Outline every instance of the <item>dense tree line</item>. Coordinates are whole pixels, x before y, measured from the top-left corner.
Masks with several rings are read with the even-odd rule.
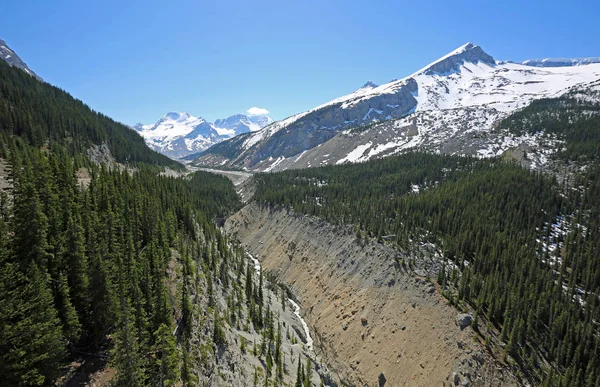
[[[597,161],[600,156],[600,104],[588,94],[593,91],[584,89],[570,92],[560,97],[536,100],[523,109],[512,114],[500,123],[498,130],[507,130],[513,134],[518,135],[543,133],[543,136],[552,136],[564,142],[564,148],[557,153],[558,158],[570,161],[583,162]]]
[[[358,238],[366,234],[381,241],[390,240],[401,249],[418,253],[418,243],[434,242],[443,254],[444,267],[438,278],[453,303],[468,303],[481,318],[495,326],[505,344],[505,355],[517,361],[532,381],[546,385],[577,386],[600,385],[600,341],[597,324],[600,319],[600,260],[599,253],[600,191],[599,168],[591,168],[574,187],[561,187],[551,178],[496,159],[487,160],[416,153],[351,165],[334,166],[255,175],[256,200],[276,206],[291,207],[294,211],[321,217],[333,223],[356,225]],[[549,247],[557,222],[566,214],[571,231],[552,242],[561,243],[555,250]]]
[[[185,363],[191,326],[190,285],[194,266],[205,259],[207,246],[215,246],[215,254],[225,255],[225,243],[213,220],[237,208],[239,202],[231,182],[223,177],[206,173],[195,173],[191,179],[175,179],[158,175],[155,169],[139,164],[135,173],[89,164],[91,180],[86,188],[76,180],[74,163],[68,152],[59,148],[52,152],[32,146],[18,138],[3,137],[4,156],[8,159],[13,188],[10,194],[3,193],[0,202],[0,377],[5,385],[48,385],[55,381],[65,360],[81,353],[96,353],[101,349],[112,348],[109,361],[117,370],[117,384],[129,386],[142,385],[171,385],[179,380],[190,381],[192,377],[179,369],[180,362]],[[175,256],[173,251],[180,252],[184,287],[176,298],[168,291],[167,268]],[[177,325],[174,311],[181,311]],[[183,352],[177,350],[178,341]]]
[[[32,146],[53,148],[55,143],[66,148],[71,156],[85,154],[92,145],[106,144],[116,162],[127,163],[141,163],[177,168],[181,168],[180,164],[150,149],[146,146],[142,137],[132,129],[92,110],[82,102],[74,98],[66,92],[49,84],[39,81],[23,71],[12,67],[4,61],[0,61],[0,133],[19,136]]]

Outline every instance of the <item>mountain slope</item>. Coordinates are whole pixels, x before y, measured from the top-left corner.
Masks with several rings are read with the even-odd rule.
[[[472,155],[480,157],[506,156],[515,157],[523,165],[534,169],[550,171],[556,169],[552,159],[565,159],[560,156],[563,146],[567,146],[570,140],[561,132],[545,126],[546,122],[542,121],[536,126],[526,131],[511,130],[510,126],[523,110],[527,110],[537,102],[554,105],[566,103],[572,108],[564,114],[566,119],[572,119],[573,123],[586,122],[598,115],[598,104],[600,104],[600,80],[570,89],[558,97],[540,99],[522,109],[512,112],[504,112],[496,109],[483,107],[473,107],[445,110],[432,110],[415,113],[403,119],[388,121],[337,133],[332,139],[297,156],[285,159],[266,160],[256,165],[254,169],[266,171],[278,171],[293,168],[302,168],[364,161],[402,153],[415,149],[447,154]],[[504,120],[510,120],[511,124],[504,124]],[[546,114],[553,115],[551,110]]]
[[[35,147],[49,147],[58,146],[66,148],[71,155],[86,154],[92,149],[106,148],[117,162],[134,164],[140,163],[181,168],[181,165],[149,149],[144,142],[143,138],[130,128],[92,110],[86,105],[61,89],[40,81],[0,60],[0,135],[19,136]]]
[[[217,143],[243,133],[254,132],[273,122],[272,118],[265,116],[248,116],[241,114],[236,114],[224,119],[218,119],[213,123],[207,121],[201,117],[194,117],[187,113],[169,112],[152,125],[144,125],[139,123],[133,126],[144,138],[149,147],[172,158],[178,159],[204,150]]]
[[[599,127],[597,117],[584,132],[586,118],[570,123],[572,105],[565,99],[557,110],[555,102],[540,101],[506,124],[515,124],[517,132],[526,132],[542,121],[567,131],[566,157],[588,157],[590,149],[586,145],[594,145],[595,160],[585,168],[578,168],[570,180],[559,183],[553,177],[493,158],[483,159],[416,152],[362,163],[254,174],[255,198],[271,215],[279,209],[290,210],[292,219],[301,219],[300,214],[313,215],[336,225],[349,226],[346,233],[398,249],[395,262],[429,278],[437,278],[441,293],[454,305],[473,310],[473,326],[491,354],[495,353],[502,362],[520,368],[527,381],[518,385],[567,386],[600,386],[598,354],[600,343],[597,323],[600,318],[600,247],[598,235],[600,231]],[[356,276],[373,269],[356,269],[361,261],[341,253],[334,275],[324,275],[324,281],[339,277],[348,266]],[[296,250],[306,255],[305,245],[294,245],[273,272],[280,273],[296,260],[290,255]],[[265,254],[275,254],[278,249],[260,234],[254,248],[265,249]],[[313,277],[300,281],[300,286],[322,282],[320,275],[330,271],[321,269],[312,273]],[[239,225],[254,234],[265,222],[247,222]],[[316,312],[327,294],[325,289],[314,298]],[[293,229],[275,240],[281,244],[295,233]],[[385,269],[392,259],[375,265],[373,271]],[[579,132],[580,137],[595,141],[577,142],[573,131]],[[375,248],[369,250],[368,263],[376,258]],[[321,241],[330,252],[335,242]],[[353,343],[348,340],[337,344],[345,348]],[[420,258],[410,258],[410,252],[417,252]],[[419,360],[426,354],[426,347],[422,347]],[[425,258],[424,273],[418,263]],[[480,385],[505,385],[488,381]],[[357,348],[368,343],[368,334]],[[319,225],[319,220],[311,219],[311,223]]]
[[[0,39],[0,58],[12,66],[21,69],[38,80],[43,82],[43,79],[33,72],[19,56],[11,49],[8,46],[4,40]]]
[[[459,136],[485,137],[499,120],[536,99],[558,96],[574,86],[584,84],[600,78],[600,64],[556,67],[540,67],[496,61],[478,46],[468,43],[406,78],[380,86],[368,84],[354,92],[308,111],[274,123],[255,133],[245,136],[243,143],[236,139],[237,146],[222,145],[207,150],[195,161],[197,165],[238,167],[256,170],[280,170],[288,168],[312,166],[364,160],[419,147],[450,153],[460,152],[449,140]],[[361,134],[365,141],[339,137],[352,134],[348,129],[374,124],[369,136]],[[487,143],[482,143],[465,153],[489,155]],[[222,149],[228,149],[226,156]],[[324,149],[321,153],[316,146]]]

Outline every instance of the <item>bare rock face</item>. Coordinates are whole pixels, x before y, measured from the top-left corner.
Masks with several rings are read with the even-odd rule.
[[[333,138],[336,134],[348,128],[405,117],[416,109],[418,101],[416,97],[419,93],[419,86],[415,77],[419,74],[436,75],[445,75],[458,71],[465,62],[474,63],[482,62],[492,66],[495,65],[495,60],[476,45],[468,43],[417,73],[400,81],[393,81],[381,87],[369,81],[353,93],[333,101],[307,112],[285,124],[276,123],[264,129],[274,128],[282,125],[280,129],[274,130],[248,149],[238,148],[228,158],[235,159],[234,166],[252,168],[266,159],[289,158],[326,142]],[[211,164],[210,154],[222,154],[222,148],[211,149],[197,160],[201,164]]]

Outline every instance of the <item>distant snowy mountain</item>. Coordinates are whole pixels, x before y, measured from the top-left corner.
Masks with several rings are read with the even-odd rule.
[[[571,59],[567,58],[553,58],[537,59],[527,60],[521,63],[529,66],[544,67],[557,67],[574,66],[578,66],[590,64],[595,63],[600,63],[600,57],[590,57],[588,58],[575,58]]]
[[[524,139],[498,140],[492,131],[497,123],[511,113],[526,106],[536,99],[558,96],[575,86],[582,85],[600,79],[600,65],[589,58],[571,61],[561,60],[562,65],[544,67],[533,61],[531,65],[508,62],[498,62],[476,45],[467,43],[409,76],[380,86],[369,82],[354,92],[307,111],[269,125],[259,131],[241,135],[211,147],[193,162],[198,165],[237,167],[260,171],[273,171],[295,168],[363,161],[413,149],[426,149],[436,152],[470,154],[485,156],[497,155]]]
[[[0,58],[5,61],[12,66],[19,68],[23,70],[32,76],[41,81],[43,81],[41,77],[40,77],[31,70],[28,67],[14,51],[10,49],[4,40],[0,39]]]
[[[139,123],[132,126],[144,137],[146,142],[151,148],[168,156],[177,159],[202,151],[215,144],[239,134],[256,131],[273,122],[271,118],[264,116],[249,116],[237,114],[224,119],[219,119],[211,123],[200,117],[196,117],[184,112],[169,112],[154,124],[146,125]]]
[[[229,128],[230,130],[234,130],[236,134],[244,133],[249,132],[256,132],[274,121],[269,116],[248,116],[241,114],[237,114],[224,119],[217,119],[214,124],[217,128]]]

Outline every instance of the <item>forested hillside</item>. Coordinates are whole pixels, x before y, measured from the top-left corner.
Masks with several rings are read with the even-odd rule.
[[[540,132],[549,137],[554,137],[562,142],[562,149],[557,149],[556,158],[561,160],[585,163],[598,160],[600,153],[600,83],[598,81],[586,88],[577,88],[558,98],[551,98],[534,101],[527,107],[509,116],[500,123],[498,129],[506,129],[514,135],[534,135]]]
[[[46,83],[39,81],[23,71],[0,60],[0,134],[19,136],[35,147],[45,146],[51,148],[55,146],[66,147],[71,156],[86,154],[90,147],[105,144],[117,162],[130,164],[143,163],[174,168],[181,168],[180,164],[148,148],[143,139],[137,132],[126,126],[117,122],[102,114],[92,110],[82,102],[75,99],[65,91]]]
[[[116,369],[116,383],[121,385],[171,384],[180,379],[180,362],[191,362],[187,354],[192,309],[189,282],[198,274],[190,269],[196,266],[210,276],[218,270],[203,264],[203,251],[217,245],[212,257],[213,265],[231,255],[215,225],[214,218],[235,210],[239,203],[232,184],[226,178],[206,173],[196,173],[190,180],[159,177],[155,170],[142,167],[134,174],[108,169],[104,166],[91,167],[91,181],[86,189],[76,181],[73,159],[65,152],[49,152],[30,146],[18,137],[3,144],[1,157],[9,161],[13,188],[9,195],[3,192],[0,208],[0,376],[6,385],[48,385],[55,381],[67,359],[85,353],[100,353],[110,348],[110,365]],[[167,274],[167,267],[175,261],[183,266],[183,289],[175,293],[169,290]],[[227,261],[223,262],[220,270],[227,270]],[[191,376],[183,374],[181,380],[188,381]],[[184,355],[177,350],[176,340]]]
[[[63,91],[39,81],[0,61],[0,378],[5,385],[75,385],[158,386],[212,384],[233,385],[294,383],[308,385],[312,379],[328,377],[317,362],[314,368],[294,330],[300,329],[286,292],[254,270],[241,248],[236,248],[217,228],[218,221],[242,207],[230,179],[201,171],[177,179],[159,174],[161,167],[183,168],[180,164],[150,150],[137,133],[92,110]],[[114,159],[129,168],[116,168],[92,157],[88,150],[106,146]]]
[[[600,224],[598,167],[593,167],[579,176],[575,186],[559,186],[551,177],[534,173],[498,159],[480,160],[470,158],[412,153],[360,164],[287,171],[274,174],[259,174],[255,176],[256,189],[255,200],[277,206],[291,207],[296,212],[319,216],[335,224],[355,224],[357,237],[371,236],[383,243],[392,243],[401,250],[419,251],[420,244],[433,243],[442,255],[442,266],[437,279],[449,300],[460,307],[467,305],[476,312],[476,320],[488,321],[488,327],[479,331],[488,344],[500,348],[506,361],[518,364],[527,378],[536,384],[568,386],[595,386],[600,384],[600,342],[597,322],[600,318],[600,250],[598,234]],[[400,262],[409,267],[413,262]]]

